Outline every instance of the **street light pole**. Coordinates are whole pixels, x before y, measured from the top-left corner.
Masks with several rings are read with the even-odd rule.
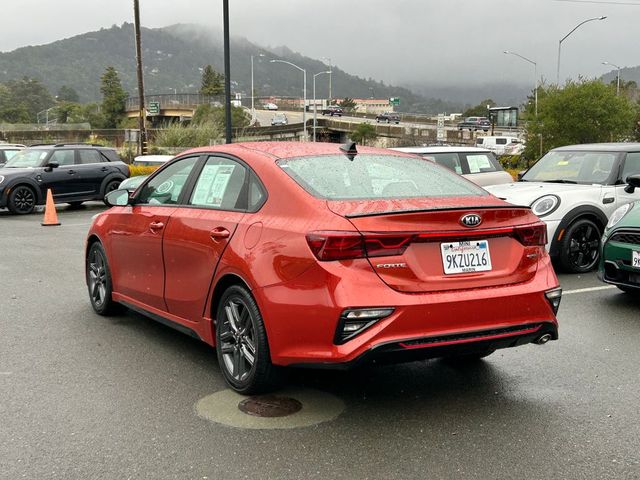
[[[608,16],[599,16],[601,17],[596,17],[585,20],[572,29],[572,30],[559,41],[558,53],[557,68],[557,85],[560,86],[560,73],[561,57],[561,53],[562,43],[580,27],[585,24],[589,22],[600,20],[605,20]]]
[[[281,60],[272,59],[269,63],[283,63],[291,66],[303,72],[303,121],[304,135],[306,139],[306,85],[307,83],[306,70],[302,68],[297,65],[287,61]]]
[[[225,85],[225,131],[226,143],[228,144],[232,143],[232,130],[231,99],[230,66],[229,26],[229,0],[223,0],[223,22],[224,26],[223,31],[224,53]]]
[[[621,67],[617,65],[610,62],[605,61],[601,63],[604,65],[609,65],[614,67],[617,68],[617,84],[616,95],[619,96],[620,90],[620,73]]]
[[[252,123],[255,119],[255,115],[254,98],[255,94],[254,85],[254,59],[255,55],[251,55],[251,107]],[[260,57],[264,57],[265,55],[261,53],[256,56]]]
[[[323,57],[323,59],[328,61],[329,69],[328,71],[329,75],[329,88],[328,99],[329,105],[331,105],[332,97],[332,65],[331,58],[327,57]]]
[[[538,113],[538,87],[539,87],[537,71],[537,63],[534,61],[515,52],[507,51],[506,50],[502,53],[509,55],[513,55],[518,57],[534,66],[534,74],[535,78],[534,89],[535,116],[537,119]]]
[[[317,116],[316,92],[316,79],[318,75],[325,74],[331,74],[331,70],[319,72],[313,75],[313,106],[314,110],[313,123],[313,142],[316,142]]]
[[[137,76],[139,103],[139,128],[140,154],[144,156],[147,152],[147,140],[145,120],[146,120],[143,73],[141,47],[141,34],[139,0],[134,0],[134,20],[135,38],[136,54]]]

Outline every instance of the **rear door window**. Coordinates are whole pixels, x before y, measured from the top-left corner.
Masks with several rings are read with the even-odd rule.
[[[55,150],[50,157],[49,162],[57,163],[60,166],[74,165],[75,161],[75,150]]]
[[[79,164],[90,164],[101,163],[107,160],[97,150],[87,149],[79,150]]]
[[[470,153],[463,155],[465,162],[464,169],[464,173],[474,174],[481,173],[498,171],[502,169],[498,162],[492,154],[486,153]]]
[[[191,205],[224,210],[247,210],[248,194],[247,169],[239,163],[230,159],[219,157],[209,157],[200,174],[192,193],[190,203]]]
[[[457,153],[437,153],[435,154],[431,154],[425,155],[425,158],[434,161],[440,165],[458,174],[462,174],[463,170],[459,156]]]

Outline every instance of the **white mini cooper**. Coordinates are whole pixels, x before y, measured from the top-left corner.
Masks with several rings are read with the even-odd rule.
[[[640,200],[640,190],[630,193],[625,192],[626,179],[629,175],[640,173],[640,143],[604,143],[567,146],[551,150],[525,173],[517,183],[484,187],[491,193],[515,205],[528,205],[547,225],[548,241],[547,248],[552,258],[566,271],[576,273],[588,272],[597,266],[599,257],[601,237],[609,218],[616,209],[632,201]]]

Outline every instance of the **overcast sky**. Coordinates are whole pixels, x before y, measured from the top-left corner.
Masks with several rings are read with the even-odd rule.
[[[330,57],[332,62],[348,72],[392,83],[459,84],[511,81],[522,84],[533,83],[533,66],[513,56],[504,55],[502,50],[511,50],[539,62],[539,74],[555,82],[558,41],[583,19],[607,14],[608,19],[584,25],[563,43],[562,77],[582,75],[598,76],[610,70],[601,62],[608,61],[623,66],[640,66],[640,41],[638,34],[640,19],[640,0],[601,0],[632,5],[587,2],[575,3],[547,0],[230,0],[231,32],[265,46],[285,45],[312,58]],[[0,31],[0,52],[27,45],[40,44],[132,20],[134,3],[130,0],[93,1],[89,0],[5,0],[2,6],[2,27]],[[221,26],[222,0],[140,0],[142,23],[148,27],[161,27],[176,23],[197,23]]]

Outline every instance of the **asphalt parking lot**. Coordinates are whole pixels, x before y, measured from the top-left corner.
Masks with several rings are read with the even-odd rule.
[[[39,479],[233,479],[256,478],[283,479],[640,479],[640,314],[640,300],[603,286],[594,275],[560,276],[565,293],[559,313],[560,340],[543,346],[531,345],[497,352],[482,363],[458,368],[438,360],[369,368],[345,373],[302,370],[292,372],[287,393],[300,398],[307,416],[298,416],[299,423],[254,424],[251,418],[224,410],[222,402],[230,401],[212,348],[162,325],[132,313],[109,319],[97,316],[90,308],[84,283],[83,246],[91,216],[105,208],[94,202],[78,210],[59,209],[60,227],[40,227],[41,214],[19,217],[0,213],[0,479],[34,478]]]

